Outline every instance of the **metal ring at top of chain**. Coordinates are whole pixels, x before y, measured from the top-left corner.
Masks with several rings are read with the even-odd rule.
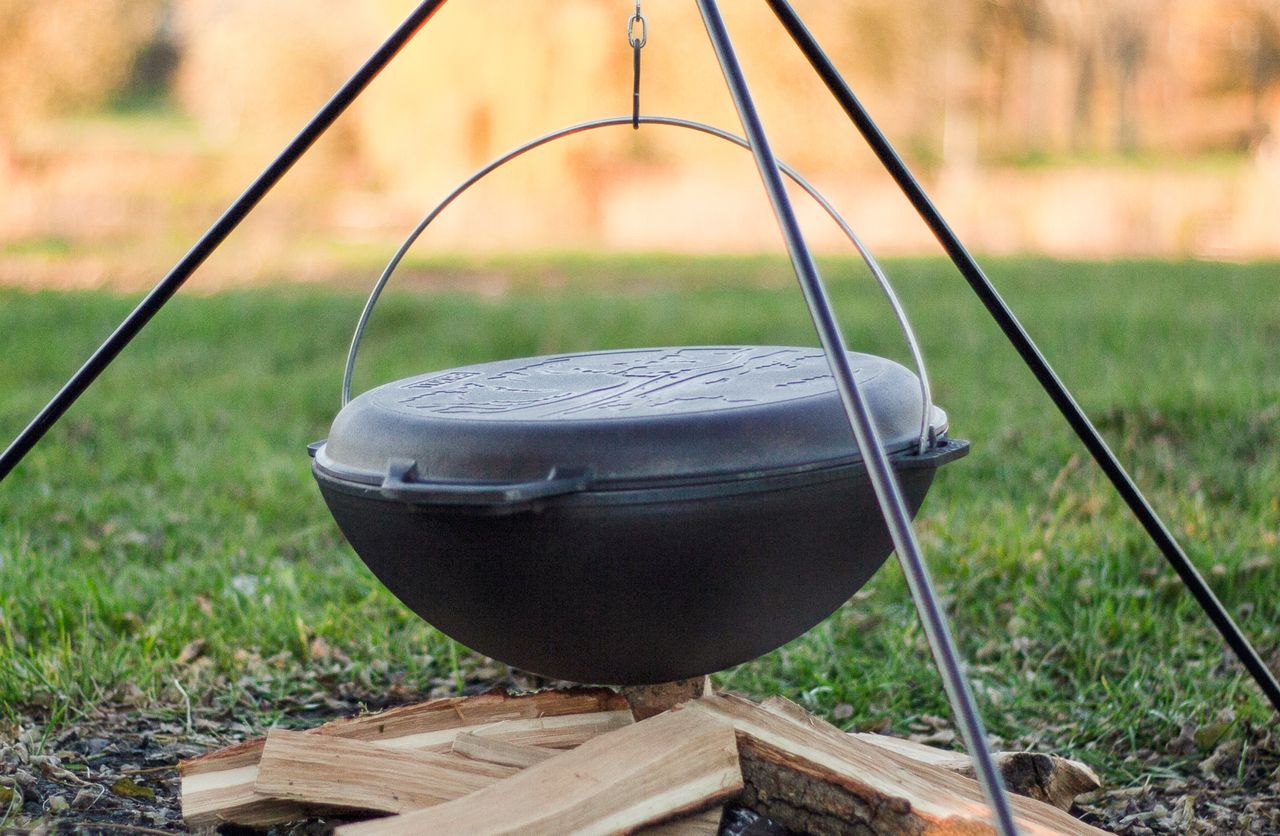
[[[635,14],[628,20],[627,33],[629,45],[634,48],[643,48],[647,43],[648,33],[647,24],[647,20],[640,12],[640,6],[637,2]],[[637,38],[634,33],[635,25],[638,21],[640,25],[640,36]]]
[[[537,137],[493,160],[471,175],[428,212],[406,238],[387,264],[372,290],[360,315],[349,349],[343,376],[341,401],[344,408],[349,401],[354,365],[368,320],[384,288],[408,251],[429,225],[458,197],[490,173],[514,159],[536,148],[561,138],[604,127],[631,125],[634,118],[628,116],[600,119],[581,123]],[[884,294],[898,322],[918,373],[923,404],[918,452],[926,450],[930,443],[930,419],[933,411],[931,389],[920,346],[902,305],[888,278],[877,261],[854,231],[829,201],[792,167],[779,160],[779,169],[819,204],[856,248]],[[744,138],[707,124],[673,117],[642,116],[642,123],[686,128],[723,139],[749,150],[750,145]]]

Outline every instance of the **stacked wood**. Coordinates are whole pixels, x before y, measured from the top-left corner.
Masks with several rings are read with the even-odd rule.
[[[269,797],[340,810],[401,813],[461,798],[516,774],[519,768],[474,760],[461,755],[401,750],[364,742],[274,729],[267,736],[254,785],[255,792]]]
[[[786,701],[774,698],[761,705],[730,696],[714,695],[689,702],[678,710],[703,713],[731,724],[737,733],[747,806],[796,831],[811,833],[867,832],[877,834],[990,833],[990,811],[975,780],[862,741],[843,732]],[[1023,796],[1012,797],[1016,822],[1023,834],[1079,834],[1100,832],[1052,806]]]
[[[541,834],[630,832],[686,812],[693,812],[738,794],[743,787],[734,730],[730,725],[698,712],[674,712],[663,714],[583,744],[576,749],[530,767],[514,777],[457,800],[408,814],[339,828],[340,836],[408,836],[425,833],[506,833]]]
[[[1080,762],[1042,753],[1024,752],[996,752],[993,756],[1007,787],[1012,792],[1051,804],[1063,810],[1069,810],[1077,796],[1097,790],[1101,783],[1091,768]],[[975,769],[971,758],[965,754],[937,748],[905,739],[879,734],[853,733],[852,737],[920,763],[926,763],[971,778],[975,776]]]
[[[672,682],[641,686],[623,686],[620,691],[627,701],[636,720],[642,720],[660,713],[689,700],[712,693],[712,685],[709,677],[701,676]]]
[[[989,812],[966,757],[894,738],[848,734],[778,697],[761,704],[710,692],[703,683],[690,682],[632,695],[637,723],[624,697],[604,689],[543,692],[520,696],[497,694],[440,700],[336,722],[304,732],[273,730],[266,736],[182,764],[183,815],[194,828],[223,822],[258,828],[314,816],[354,819],[387,816],[338,828],[346,836],[440,832],[513,833],[641,833],[664,836],[718,833],[723,804],[742,804],[797,832],[891,834],[990,833]],[[1097,788],[1096,778],[1083,765],[1044,755],[1005,753],[996,757],[1011,789],[1026,796],[1013,800],[1022,833],[1098,833],[1065,812],[1075,794]]]
[[[306,733],[361,741],[385,747],[441,753],[450,751],[458,732],[482,730],[500,723],[513,723],[497,730],[503,736],[528,740],[528,732],[567,717],[547,746],[554,748],[571,747],[604,731],[632,722],[628,704],[621,696],[607,689],[579,689],[520,696],[492,693],[466,698],[446,698],[325,724]],[[267,739],[260,738],[181,763],[183,816],[191,827],[213,826],[226,822],[252,827],[264,827],[304,818],[311,813],[333,812],[323,798],[306,805],[257,791],[258,766]]]

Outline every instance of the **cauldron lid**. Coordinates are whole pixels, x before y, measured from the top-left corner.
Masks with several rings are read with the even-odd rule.
[[[554,468],[590,471],[595,488],[736,479],[797,469],[848,464],[860,458],[821,349],[765,346],[697,346],[606,351],[505,360],[429,373],[380,386],[353,399],[335,418],[328,441],[316,451],[317,464],[335,477],[366,484],[380,484],[391,461],[415,461],[418,478],[435,481],[509,482],[542,479]],[[881,357],[851,352],[850,358],[886,449],[892,453],[909,449],[919,441],[922,403],[917,377],[902,365]],[[946,431],[946,415],[935,407],[929,424],[939,437]]]

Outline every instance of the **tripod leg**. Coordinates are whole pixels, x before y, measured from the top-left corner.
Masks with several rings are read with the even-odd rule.
[[[784,187],[779,167],[769,144],[720,12],[716,0],[698,0],[698,5],[787,244],[788,252],[823,346],[855,440],[866,465],[883,516],[898,555],[952,707],[1001,836],[1016,834],[1011,806],[987,744],[985,730],[911,524],[911,517],[849,362],[843,340],[811,252],[805,242]]]
[[[240,223],[399,52],[447,0],[423,0],[418,6],[305,126],[301,131],[248,187],[175,266],[137,306],[0,455],[0,482],[6,477],[124,348],[148,323],[213,251],[217,249]]]
[[[1055,372],[977,263],[953,231],[787,0],[767,0],[769,5],[853,123],[928,226],[1051,399],[1226,642],[1262,690],[1274,708],[1280,713],[1280,685],[1195,567]]]

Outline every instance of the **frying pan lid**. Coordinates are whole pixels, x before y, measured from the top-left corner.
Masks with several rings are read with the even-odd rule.
[[[596,487],[738,478],[805,467],[849,463],[861,459],[820,348],[765,346],[696,346],[606,351],[505,360],[435,372],[382,385],[355,398],[335,418],[328,441],[317,451],[317,463],[332,475],[362,483],[379,484],[391,460],[414,460],[420,477],[443,481],[507,482],[540,479],[554,468],[589,469]],[[919,441],[922,403],[917,376],[897,363],[877,356],[850,352],[857,381],[888,452],[908,450]],[[935,407],[929,423],[937,436],[946,432],[946,415]]]

